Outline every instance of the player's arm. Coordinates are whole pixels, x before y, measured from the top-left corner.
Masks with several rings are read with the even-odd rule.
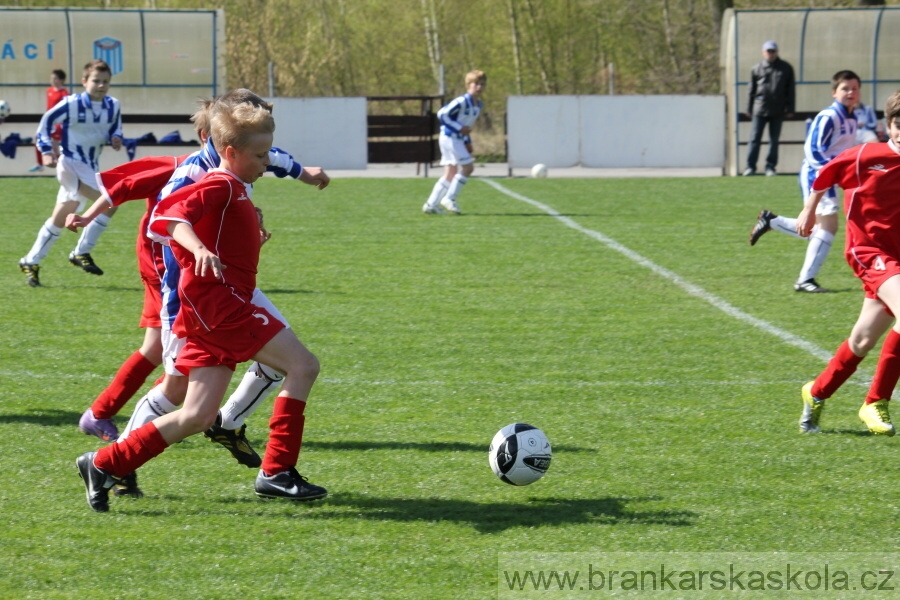
[[[816,209],[823,196],[833,185],[838,185],[845,189],[858,185],[859,181],[854,179],[857,169],[855,168],[862,145],[846,150],[825,165],[818,173],[811,187],[809,196],[805,200],[803,209],[797,217],[796,228],[797,234],[807,238],[811,233],[816,221]]]
[[[97,174],[96,178],[101,197],[85,212],[80,216],[74,213],[67,216],[65,226],[76,233],[79,227],[85,227],[98,216],[110,208],[120,205],[127,201],[150,198],[155,198],[174,172],[176,167],[185,157],[144,157]]]
[[[303,182],[316,187],[321,190],[328,186],[330,182],[330,178],[321,167],[305,167],[298,179]]]
[[[442,125],[454,132],[464,135],[469,133],[468,128],[463,126],[457,119],[462,107],[463,97],[459,97],[440,109],[437,116]]]
[[[218,257],[205,246],[196,234],[190,224],[183,221],[169,221],[167,228],[168,235],[184,248],[193,254],[195,259],[194,273],[201,277],[205,276],[210,270],[217,279],[222,279],[223,266]]]
[[[72,231],[77,233],[78,229],[85,227],[93,221],[98,216],[113,206],[112,201],[103,193],[91,206],[90,208],[81,215],[74,213],[67,215],[65,222],[65,227]]]
[[[816,222],[816,209],[821,199],[827,191],[827,188],[820,191],[812,190],[804,203],[804,206],[797,218],[796,225],[796,230],[799,235],[803,237],[809,237]]]
[[[65,122],[68,118],[68,103],[66,99],[63,100],[42,116],[36,135],[36,146],[42,155],[42,165],[55,168],[57,161],[56,157],[53,152],[53,148],[52,133],[57,124]]]
[[[114,101],[115,103],[115,117],[111,125],[109,133],[111,147],[117,151],[121,149],[124,135],[122,129],[122,120],[119,102]]]
[[[270,163],[266,170],[281,178],[290,176],[307,184],[315,186],[319,189],[324,189],[330,182],[330,178],[321,167],[304,167],[299,163],[288,153],[278,148],[273,147],[269,153]]]

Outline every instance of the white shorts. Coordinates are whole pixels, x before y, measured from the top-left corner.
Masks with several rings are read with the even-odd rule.
[[[179,352],[183,349],[186,343],[186,338],[180,338],[175,335],[172,330],[164,326],[161,331],[161,338],[163,349],[163,364],[165,373],[175,376],[186,376],[187,374],[176,369],[175,362]],[[270,314],[278,319],[284,324],[287,329],[291,327],[285,318],[269,299],[265,295],[259,288],[255,289],[251,299],[252,304],[266,309]]]
[[[868,129],[857,129],[856,136],[857,144],[868,143],[877,143],[879,140],[876,132],[872,130]]]
[[[452,165],[464,165],[473,163],[474,159],[467,149],[464,141],[460,138],[447,136],[442,134],[439,138],[439,146],[442,155],[440,163],[441,166]]]
[[[60,156],[56,169],[57,178],[60,184],[60,188],[57,197],[57,203],[75,201],[80,202],[76,212],[82,212],[86,205],[88,198],[79,193],[80,182],[98,191],[96,174],[90,165],[64,156]]]
[[[823,216],[837,214],[839,209],[839,203],[836,186],[833,186],[825,192],[816,209],[816,215]],[[809,195],[817,174],[816,170],[809,166],[804,159],[799,175],[799,180],[802,196],[803,203]]]

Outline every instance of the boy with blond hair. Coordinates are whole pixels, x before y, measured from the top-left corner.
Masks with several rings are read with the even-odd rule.
[[[440,109],[437,115],[441,125],[440,129],[439,144],[442,156],[440,164],[445,167],[444,175],[439,178],[423,208],[425,214],[443,214],[442,207],[452,213],[461,214],[456,199],[474,169],[474,159],[471,154],[472,148],[470,133],[482,109],[482,102],[478,99],[487,83],[484,71],[474,70],[467,74],[465,79],[466,93],[458,97]]]
[[[149,227],[154,237],[168,242],[182,270],[179,291],[185,301],[176,320],[175,333],[187,340],[177,358],[176,367],[190,373],[184,407],[132,430],[126,440],[80,456],[76,463],[86,489],[88,504],[98,512],[108,511],[108,488],[165,450],[170,445],[212,426],[236,364],[253,358],[286,374],[270,420],[270,438],[255,485],[257,496],[304,500],[324,498],[328,491],[310,483],[295,470],[302,440],[305,404],[319,371],[318,361],[274,312],[253,302],[261,241],[257,212],[250,198],[253,182],[263,175],[269,162],[275,124],[270,111],[246,102],[235,106],[215,104],[211,113],[211,132],[221,163],[200,182],[170,195],[157,205]]]

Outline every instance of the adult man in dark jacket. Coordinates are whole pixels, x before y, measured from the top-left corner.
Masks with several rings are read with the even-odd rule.
[[[779,57],[777,44],[773,41],[765,41],[762,49],[764,59],[754,66],[751,72],[747,105],[752,124],[747,156],[747,166],[742,175],[746,176],[755,174],[763,130],[768,123],[769,131],[769,150],[766,159],[766,175],[771,176],[776,174],[775,168],[778,161],[778,145],[783,119],[793,116],[795,104],[795,83],[793,67]]]

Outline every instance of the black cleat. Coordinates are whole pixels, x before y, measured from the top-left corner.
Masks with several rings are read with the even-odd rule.
[[[767,210],[762,210],[758,215],[757,222],[753,227],[750,234],[749,241],[751,246],[755,245],[761,236],[771,229],[770,221],[778,216],[777,215]]]
[[[106,512],[109,510],[108,499],[109,488],[115,483],[115,479],[104,471],[96,467],[93,462],[96,452],[87,452],[76,459],[76,466],[83,481],[86,489],[86,495],[89,506],[94,510],[98,512]]]
[[[69,262],[75,266],[82,268],[86,272],[97,275],[103,275],[103,271],[95,264],[90,254],[88,253],[76,255],[74,254],[69,254]]]
[[[796,292],[813,293],[828,293],[832,291],[821,286],[812,278],[802,282],[794,283],[794,289]]]
[[[118,497],[129,496],[135,499],[139,499],[143,497],[143,493],[138,486],[136,472],[132,472],[132,473],[116,480],[113,489],[114,495]]]
[[[261,470],[256,478],[255,487],[256,494],[261,498],[280,498],[298,501],[307,501],[320,499],[327,496],[327,489],[310,483],[293,468],[269,477]]]
[[[26,275],[28,285],[32,287],[41,287],[39,276],[40,265],[36,263],[32,264],[26,263],[20,260],[18,264],[19,270]]]
[[[212,441],[223,445],[239,463],[250,468],[260,468],[262,460],[255,450],[250,446],[249,442],[245,436],[246,425],[242,425],[240,429],[236,430],[232,430],[226,429],[216,424],[204,432],[204,435]]]

